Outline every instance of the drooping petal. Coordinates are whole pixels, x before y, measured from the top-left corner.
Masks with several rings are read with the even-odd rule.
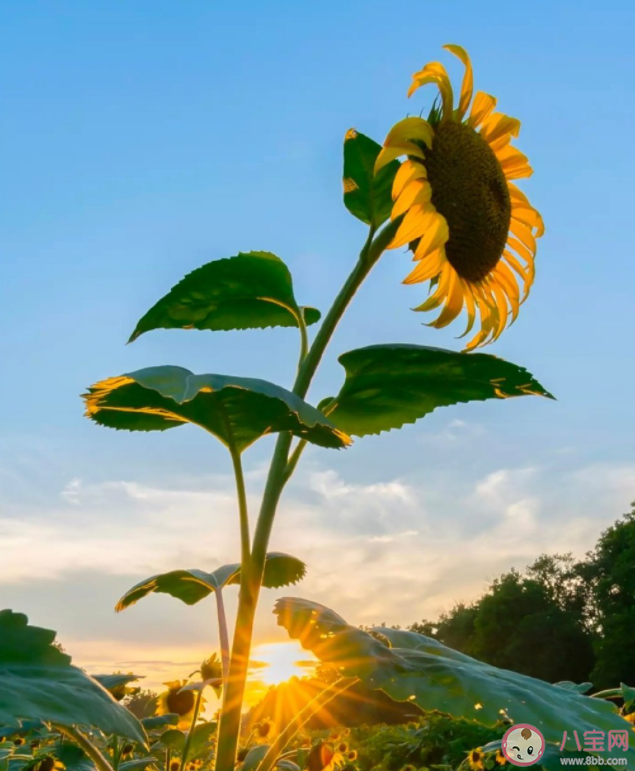
[[[422,283],[431,279],[438,275],[441,271],[445,261],[445,257],[441,248],[437,251],[427,255],[425,259],[419,261],[417,265],[403,281],[403,283],[408,285],[416,283]]]
[[[428,147],[432,146],[434,131],[428,122],[418,117],[409,117],[395,124],[388,133],[383,147],[376,160],[374,169],[376,173],[389,162],[403,155],[407,155],[424,159],[422,144]]]
[[[427,325],[438,329],[443,328],[451,323],[461,312],[463,308],[463,294],[462,281],[454,269],[452,270],[450,276],[446,299],[442,311],[435,321]]]
[[[441,305],[446,297],[451,275],[454,271],[450,264],[446,262],[441,272],[436,290],[426,301],[419,306],[416,307],[412,310],[424,312],[435,309]]]
[[[448,44],[443,47],[459,58],[465,67],[465,71],[462,83],[459,105],[455,113],[456,119],[462,120],[467,111],[472,99],[473,91],[473,72],[470,59],[465,49],[460,46],[453,44]]]
[[[442,114],[444,119],[448,119],[452,116],[453,106],[453,92],[451,82],[444,66],[439,62],[432,62],[425,65],[424,68],[413,75],[413,82],[408,91],[409,98],[417,89],[426,84],[431,83],[437,85],[442,98],[443,108]]]

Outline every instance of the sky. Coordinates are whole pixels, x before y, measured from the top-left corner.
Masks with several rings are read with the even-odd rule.
[[[166,596],[154,596],[117,616],[113,604],[129,587],[149,575],[184,566],[209,570],[238,559],[239,547],[231,463],[223,447],[194,426],[159,434],[123,434],[95,426],[82,416],[82,390],[102,378],[157,364],[178,364],[194,371],[260,377],[291,386],[299,344],[294,329],[240,332],[155,331],[124,345],[138,318],[187,272],[211,260],[250,250],[271,250],[289,264],[299,302],[327,310],[365,240],[365,227],[342,206],[341,161],[344,134],[351,126],[381,141],[394,121],[430,106],[432,88],[405,99],[411,75],[427,61],[442,59],[456,80],[461,68],[440,47],[450,41],[467,47],[474,63],[476,88],[498,96],[499,109],[523,121],[518,147],[529,156],[535,175],[520,185],[544,216],[547,234],[539,241],[536,283],[517,321],[488,352],[525,366],[557,397],[477,403],[444,409],[401,431],[358,440],[348,451],[308,450],[282,501],[270,547],[305,559],[308,577],[295,588],[263,592],[256,639],[263,657],[286,638],[270,613],[276,597],[288,594],[322,602],[356,624],[406,624],[447,611],[457,602],[474,600],[500,572],[531,563],[541,552],[584,554],[635,497],[632,301],[635,273],[632,205],[635,158],[630,146],[635,114],[634,6],[625,2],[448,2],[404,6],[385,0],[310,3],[137,0],[133,3],[3,0],[0,58],[0,224],[2,265],[0,279],[0,605],[27,613],[33,624],[55,629],[68,652],[91,672],[139,670],[149,686],[186,674],[217,646],[213,600],[189,608]],[[384,255],[338,329],[308,399],[313,403],[337,391],[342,381],[339,353],[373,343],[408,342],[460,349],[458,325],[436,332],[409,309],[423,301],[424,288],[402,286],[410,259],[398,249]],[[265,438],[244,456],[252,514],[262,489],[273,442]],[[228,611],[235,610],[235,590],[228,590]]]

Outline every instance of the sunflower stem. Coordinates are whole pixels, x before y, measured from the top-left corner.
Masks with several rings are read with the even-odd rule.
[[[233,444],[229,447],[235,477],[239,509],[241,543],[242,571],[249,565],[250,559],[250,536],[248,511],[245,484],[241,458],[240,454]]]
[[[204,688],[204,686],[201,686],[197,693],[191,724],[185,741],[181,760],[180,771],[184,771],[188,756],[193,736],[193,734],[199,714],[201,705]]]
[[[222,666],[223,682],[226,688],[229,671],[229,641],[227,621],[223,595],[221,586],[215,592],[218,619]]]
[[[257,771],[270,771],[284,750],[306,723],[330,701],[359,681],[358,677],[348,677],[338,680],[319,694],[300,711],[276,738],[263,759],[257,767]]]
[[[234,771],[241,723],[241,712],[245,690],[255,614],[264,570],[266,555],[277,506],[283,489],[290,476],[287,472],[292,435],[287,432],[279,434],[271,461],[253,541],[249,569],[241,571],[241,584],[230,666],[230,673],[225,691],[219,730],[215,771]],[[371,227],[366,242],[352,271],[333,303],[299,368],[293,390],[296,395],[304,398],[327,346],[339,322],[355,294],[383,252],[392,240],[401,221],[400,218],[390,222],[374,239],[375,229]]]
[[[93,762],[98,771],[113,771],[113,767],[97,747],[78,729],[74,727],[61,725],[56,723],[50,723],[53,728],[62,734],[64,734],[75,742]]]

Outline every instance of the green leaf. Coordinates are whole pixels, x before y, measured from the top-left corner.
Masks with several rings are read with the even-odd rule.
[[[553,398],[525,369],[491,355],[479,353],[462,353],[424,346],[401,344],[367,346],[340,355],[339,360],[346,370],[346,379],[338,396],[322,400],[319,406],[341,429],[352,435],[363,436],[402,427],[405,423],[413,423],[439,407],[464,402],[529,395],[536,395]]]
[[[160,740],[161,744],[179,753],[182,753],[185,743],[186,738],[185,733],[177,729],[169,729],[161,735]]]
[[[374,175],[375,162],[381,150],[381,146],[368,137],[351,128],[345,136],[344,149],[344,165],[343,176],[344,204],[353,215],[365,223],[378,228],[390,215],[392,207],[392,187],[395,176],[400,166],[399,161],[392,161]]]
[[[139,688],[131,688],[127,687],[129,683],[134,682],[144,677],[131,674],[120,674],[93,675],[92,677],[104,687],[117,701],[121,701],[128,694],[137,692]]]
[[[97,727],[107,734],[117,734],[145,744],[146,740],[144,729],[134,715],[118,704],[110,694],[99,683],[71,664],[71,658],[54,647],[55,631],[29,626],[26,615],[3,609],[0,613],[0,723],[10,724],[27,719],[37,719],[71,726],[77,724]]]
[[[150,577],[131,588],[119,601],[116,606],[116,611],[120,612],[152,592],[166,593],[192,606],[213,592],[231,584],[240,584],[241,563],[237,563],[223,566],[211,573],[196,569],[186,570],[176,570]],[[300,560],[284,553],[273,552],[267,554],[262,585],[266,588],[278,588],[299,582],[306,574],[306,564]]]
[[[243,763],[240,767],[240,771],[254,771],[264,758],[270,748],[269,745],[262,744],[251,748],[247,754]]]
[[[216,734],[218,726],[215,721],[211,721],[198,724],[193,731],[188,756],[188,760],[193,760],[210,751],[212,742],[212,738]]]
[[[56,758],[64,764],[66,771],[94,771],[95,767],[93,763],[81,748],[71,742],[64,740],[52,746],[51,751]]]
[[[628,730],[628,725],[609,702],[585,696],[540,680],[486,664],[449,648],[435,640],[416,633],[379,627],[371,634],[352,626],[331,610],[319,604],[296,598],[282,598],[275,606],[279,624],[324,662],[331,664],[346,676],[357,676],[372,688],[379,689],[398,702],[411,701],[427,712],[434,710],[492,727],[507,717],[514,723],[528,723],[540,729],[547,742],[562,742],[564,728],[569,728],[566,747],[575,751],[574,726],[580,736],[587,730]],[[628,752],[629,764],[635,766],[635,748]]]
[[[572,681],[561,681],[554,683],[554,685],[563,688],[574,691],[581,694],[586,694],[593,686],[591,682],[576,683]]]
[[[211,374],[195,375],[185,368],[159,365],[98,382],[84,396],[87,417],[102,425],[121,430],[164,430],[190,423],[200,426],[211,433],[227,446],[241,452],[264,435],[288,430],[300,438],[324,447],[342,448],[352,441],[339,430],[319,411],[288,390],[264,380]]]
[[[129,342],[136,340],[141,334],[157,328],[171,329],[226,330],[277,327],[298,327],[303,313],[306,325],[319,321],[320,312],[313,308],[300,308],[295,300],[291,275],[286,265],[274,254],[256,251],[210,262],[188,274],[145,314],[130,337]]]
[[[147,756],[143,758],[136,758],[132,760],[124,762],[119,765],[119,771],[136,771],[136,769],[144,768],[149,765],[157,763],[157,759],[153,756]]]
[[[169,713],[167,714],[140,719],[142,724],[146,730],[151,730],[164,727],[168,725],[177,725],[179,721],[179,715],[175,713]]]

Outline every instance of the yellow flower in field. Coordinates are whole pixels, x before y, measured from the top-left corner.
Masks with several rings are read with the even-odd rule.
[[[495,760],[496,765],[501,766],[506,765],[507,761],[507,760],[504,755],[499,749],[496,753]]]
[[[266,718],[261,721],[255,725],[254,729],[257,737],[263,740],[267,739],[271,739],[275,736],[276,732],[276,727],[274,722],[270,718]]]
[[[465,336],[472,330],[478,312],[481,329],[467,345],[468,350],[497,339],[504,329],[510,316],[514,321],[534,279],[535,239],[544,233],[543,220],[512,180],[530,176],[532,172],[526,157],[510,143],[519,133],[520,121],[495,111],[496,98],[479,91],[473,99],[473,72],[467,52],[458,45],[446,45],[446,49],[463,61],[465,71],[458,106],[454,105],[452,85],[443,64],[433,61],[414,74],[409,96],[422,86],[431,83],[439,87],[441,107],[434,106],[428,118],[408,117],[393,126],[377,159],[375,172],[397,157],[407,156],[394,179],[392,220],[404,215],[389,249],[409,245],[418,264],[403,282],[409,284],[431,281],[434,291],[428,299],[414,310],[427,311],[441,308],[441,313],[430,325],[440,329],[452,322],[466,308],[468,320]]]
[[[187,684],[186,680],[178,680],[164,683],[168,689],[157,697],[157,702],[156,715],[164,715],[172,713],[179,715],[177,727],[182,730],[190,727],[194,715],[194,711],[196,700],[196,692],[192,690],[181,691],[181,688]],[[205,699],[201,700],[201,711],[203,708]]]
[[[477,748],[470,751],[467,757],[470,768],[474,771],[483,771],[484,767],[484,755],[481,748]]]

